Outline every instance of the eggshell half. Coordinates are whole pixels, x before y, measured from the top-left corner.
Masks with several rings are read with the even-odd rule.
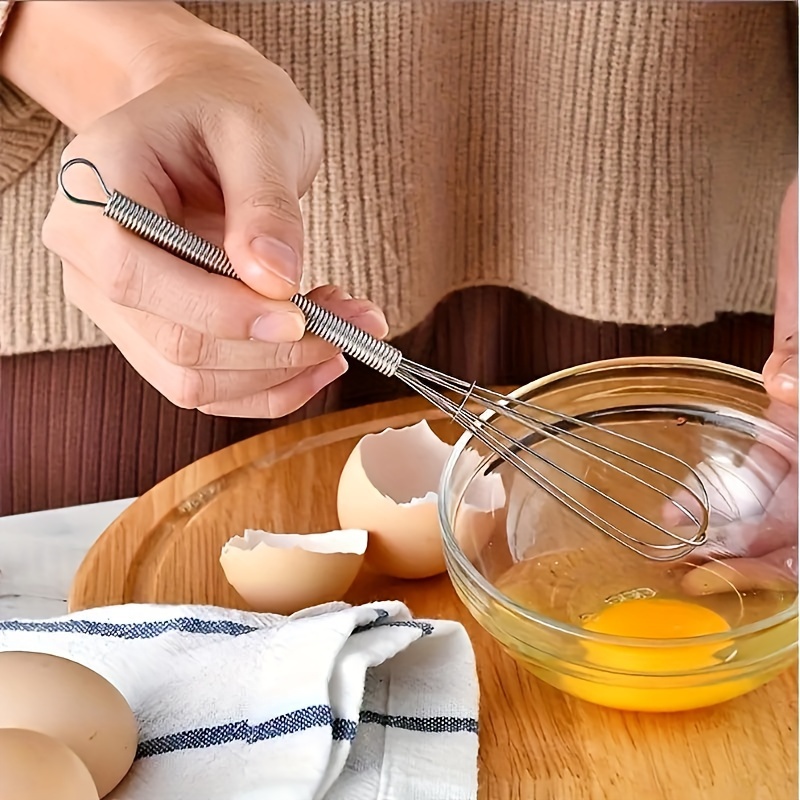
[[[105,796],[123,779],[132,765],[138,741],[138,724],[123,695],[108,681],[87,667],[67,659],[43,653],[14,651],[0,652],[0,728],[20,728],[36,731],[59,740],[73,751],[89,769],[100,797]]]
[[[406,428],[392,429],[363,437],[351,453],[340,476],[337,492],[337,509],[340,526],[362,528],[369,531],[369,545],[366,558],[372,568],[386,575],[407,579],[420,579],[443,573],[445,565],[437,508],[439,482],[446,462],[452,451],[452,446],[438,438],[425,420]],[[500,524],[504,530],[505,491],[500,475],[495,474],[475,478],[458,513],[455,533],[460,546],[468,557],[474,559]]]
[[[4,800],[99,800],[98,792],[91,774],[81,759],[70,749],[58,740],[35,731],[13,728],[0,729],[0,797]]]
[[[367,530],[350,529],[324,533],[282,534],[256,530],[246,530],[243,536],[234,537],[225,544],[220,555],[220,563],[228,581],[241,597],[256,611],[287,615],[315,605],[340,600],[353,583],[362,565],[367,547]]]

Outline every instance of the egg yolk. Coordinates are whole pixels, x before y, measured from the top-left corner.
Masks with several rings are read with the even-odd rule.
[[[587,641],[583,643],[587,667],[603,671],[605,677],[591,679],[565,678],[566,688],[584,699],[597,704],[632,710],[666,711],[707,705],[725,699],[706,677],[692,674],[720,663],[720,654],[731,642],[682,642],[673,646],[668,641],[728,632],[731,628],[724,618],[705,607],[680,600],[660,598],[645,598],[620,602],[603,609],[584,623],[584,629],[595,633],[640,639],[635,646]],[[660,640],[649,647],[644,640]]]
[[[679,672],[683,673],[712,666],[718,661],[716,654],[725,647],[724,643],[688,643],[673,647],[664,644],[664,640],[685,639],[729,631],[730,627],[724,618],[707,608],[681,600],[658,598],[644,598],[621,602],[607,607],[583,624],[587,631],[603,634],[642,639],[659,639],[659,643],[649,647],[642,643],[634,647],[593,642],[584,643],[589,659],[594,663],[610,669],[643,674]]]
[[[626,637],[648,639],[670,639],[689,638],[724,632],[730,629],[728,623],[720,616],[706,607],[680,600],[660,598],[641,598],[616,603],[605,608],[586,622],[583,628],[593,632]]]

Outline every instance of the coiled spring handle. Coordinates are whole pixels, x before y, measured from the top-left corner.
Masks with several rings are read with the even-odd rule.
[[[234,279],[240,280],[225,252],[217,246],[119,192],[110,190],[97,167],[89,159],[75,158],[64,163],[58,174],[59,188],[66,197],[74,203],[102,208],[103,214],[139,237],[180,258],[211,273]],[[395,375],[403,357],[401,351],[389,344],[377,339],[310,300],[298,292],[290,299],[305,316],[307,330],[323,339],[341,351],[388,377]],[[67,171],[77,165],[86,166],[92,171],[106,197],[105,201],[82,198],[71,193],[66,187],[64,178]]]

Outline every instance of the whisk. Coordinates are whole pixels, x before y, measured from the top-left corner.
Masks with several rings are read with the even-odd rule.
[[[399,349],[364,332],[298,293],[290,299],[306,317],[306,329],[347,355],[388,377],[397,378],[447,415],[499,458],[486,467],[487,472],[504,461],[595,529],[651,561],[680,560],[706,541],[709,515],[708,500],[702,481],[688,464],[669,453],[614,430],[495,392],[406,359]],[[239,280],[225,251],[123,194],[109,189],[96,165],[86,159],[75,158],[64,163],[58,175],[59,188],[71,202],[102,208],[104,215],[149,242],[206,271]],[[106,196],[104,201],[76,197],[65,188],[64,175],[71,167],[81,164],[92,170]],[[567,448],[564,452],[580,466],[570,469],[550,454],[544,444]],[[682,524],[666,526],[666,503],[681,512]],[[602,489],[590,476],[592,466],[609,486]],[[469,409],[470,404],[483,409],[480,415]]]

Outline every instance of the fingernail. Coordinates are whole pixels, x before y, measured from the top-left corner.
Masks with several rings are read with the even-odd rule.
[[[257,318],[251,327],[250,338],[269,343],[278,343],[290,341],[297,341],[303,336],[305,325],[302,314],[289,312],[270,312]]]
[[[300,278],[300,269],[298,256],[292,248],[283,242],[268,236],[258,236],[251,241],[250,246],[260,265],[265,269],[281,279],[296,286]]]

